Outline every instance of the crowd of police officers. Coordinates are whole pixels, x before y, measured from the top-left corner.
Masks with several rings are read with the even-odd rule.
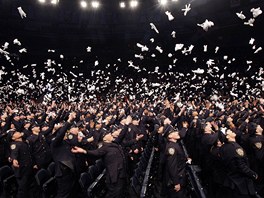
[[[32,188],[35,173],[42,168],[46,169],[51,162],[55,162],[55,174],[57,185],[57,198],[77,197],[80,190],[78,182],[81,173],[87,171],[88,167],[98,158],[102,158],[106,171],[105,183],[107,190],[107,198],[129,197],[129,179],[133,174],[150,134],[153,130],[157,131],[157,141],[154,146],[159,155],[159,168],[159,195],[163,197],[180,198],[189,197],[187,190],[186,164],[191,162],[201,167],[201,181],[208,197],[230,197],[234,198],[251,197],[264,197],[264,138],[262,133],[264,126],[264,99],[251,97],[241,100],[233,100],[226,98],[215,100],[195,98],[184,101],[170,97],[171,98],[150,100],[145,99],[139,100],[114,99],[104,100],[94,99],[84,102],[77,103],[57,102],[53,101],[48,105],[38,104],[33,101],[17,103],[1,103],[0,166],[9,165],[13,168],[18,186],[16,197],[36,197]],[[190,159],[185,156],[180,140],[185,143]]]

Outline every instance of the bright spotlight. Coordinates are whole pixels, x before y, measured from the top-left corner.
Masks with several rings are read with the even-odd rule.
[[[38,0],[39,2],[43,4],[44,2],[45,4],[46,0]]]
[[[88,5],[86,1],[82,0],[81,2],[80,0],[80,6],[83,8],[87,8],[87,4]]]
[[[120,4],[120,8],[125,8],[126,6],[125,2],[120,2],[119,6]]]
[[[168,0],[159,0],[159,3],[163,6],[165,6],[168,2]]]
[[[58,4],[59,0],[51,0],[51,4],[55,5]]]
[[[130,3],[130,7],[133,8],[137,7],[138,5],[138,1],[136,0],[131,0]]]
[[[100,5],[101,4],[97,1],[92,1],[91,4],[93,8],[98,8]]]

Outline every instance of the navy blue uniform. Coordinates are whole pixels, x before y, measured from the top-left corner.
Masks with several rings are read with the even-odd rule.
[[[29,146],[26,142],[20,142],[16,141],[18,142],[13,142],[11,145],[11,156],[10,156],[12,160],[17,160],[19,165],[19,167],[18,168],[14,167],[13,166],[15,175],[18,185],[18,189],[17,198],[23,198],[28,196],[28,191],[33,178],[33,165],[30,151]]]

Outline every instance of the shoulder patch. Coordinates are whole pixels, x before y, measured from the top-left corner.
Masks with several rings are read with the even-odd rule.
[[[175,149],[173,148],[169,148],[168,151],[170,155],[174,155],[175,151]]]
[[[244,156],[244,152],[242,148],[238,148],[237,147],[236,152],[238,155],[243,157]]]
[[[68,137],[68,139],[71,139],[69,140],[73,139],[73,135],[70,134]]]
[[[255,142],[255,145],[257,149],[261,149],[262,147],[262,143],[261,142],[257,142],[256,144]]]
[[[12,150],[16,149],[16,145],[14,144],[12,144],[11,147]]]

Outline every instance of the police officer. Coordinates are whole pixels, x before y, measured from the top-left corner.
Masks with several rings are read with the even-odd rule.
[[[251,149],[252,154],[251,159],[251,166],[253,170],[257,172],[258,176],[259,176],[257,181],[256,184],[258,188],[258,192],[259,192],[261,196],[264,196],[264,190],[263,186],[264,178],[264,165],[263,167],[264,161],[264,137],[262,133],[263,133],[263,128],[255,123],[252,123],[252,131],[249,130],[250,135],[249,140],[249,145]]]
[[[106,168],[106,181],[107,193],[106,198],[120,198],[124,197],[122,195],[124,188],[126,180],[126,162],[124,154],[121,146],[114,141],[114,138],[111,133],[106,133],[102,135],[103,139],[103,146],[95,150],[87,150],[87,151],[79,147],[74,147],[72,150],[73,153],[83,153],[91,156],[102,157],[104,163]]]
[[[168,197],[171,198],[184,198],[185,196],[184,188],[186,184],[186,175],[185,171],[186,163],[187,159],[186,158],[183,150],[178,141],[180,138],[179,131],[174,129],[169,132],[167,137],[168,141],[166,145],[165,154],[165,182],[167,186]]]
[[[33,165],[30,151],[28,143],[23,141],[22,138],[23,134],[17,131],[12,131],[7,135],[9,135],[9,139],[12,140],[11,147],[10,145],[11,150],[11,154],[10,157],[12,161],[12,165],[14,169],[15,176],[18,184],[18,187],[17,198],[23,198],[28,197],[28,193],[31,182],[32,184],[33,174]]]
[[[220,156],[223,162],[225,174],[224,184],[223,184],[227,191],[222,193],[222,197],[254,197],[256,193],[253,181],[258,178],[258,174],[249,168],[248,160],[246,154],[244,150],[236,141],[236,134],[232,130],[228,129],[225,136],[224,141],[225,142],[220,149]]]
[[[32,133],[27,139],[30,145],[31,150],[33,158],[35,168],[39,168],[37,169],[43,168],[47,168],[52,159],[51,156],[51,151],[49,146],[47,142],[46,141],[44,134],[40,131],[40,127],[38,124],[34,123],[31,127]]]
[[[55,138],[53,138],[51,145],[52,152],[53,158],[55,162],[55,175],[57,183],[58,188],[57,195],[58,198],[63,198],[70,197],[75,184],[75,176],[76,162],[75,155],[71,152],[71,148],[72,146],[70,142],[74,140],[75,139],[73,134],[67,133],[66,133],[72,124],[76,116],[76,113],[72,112],[69,116],[68,120],[63,127],[59,129],[57,133]]]

